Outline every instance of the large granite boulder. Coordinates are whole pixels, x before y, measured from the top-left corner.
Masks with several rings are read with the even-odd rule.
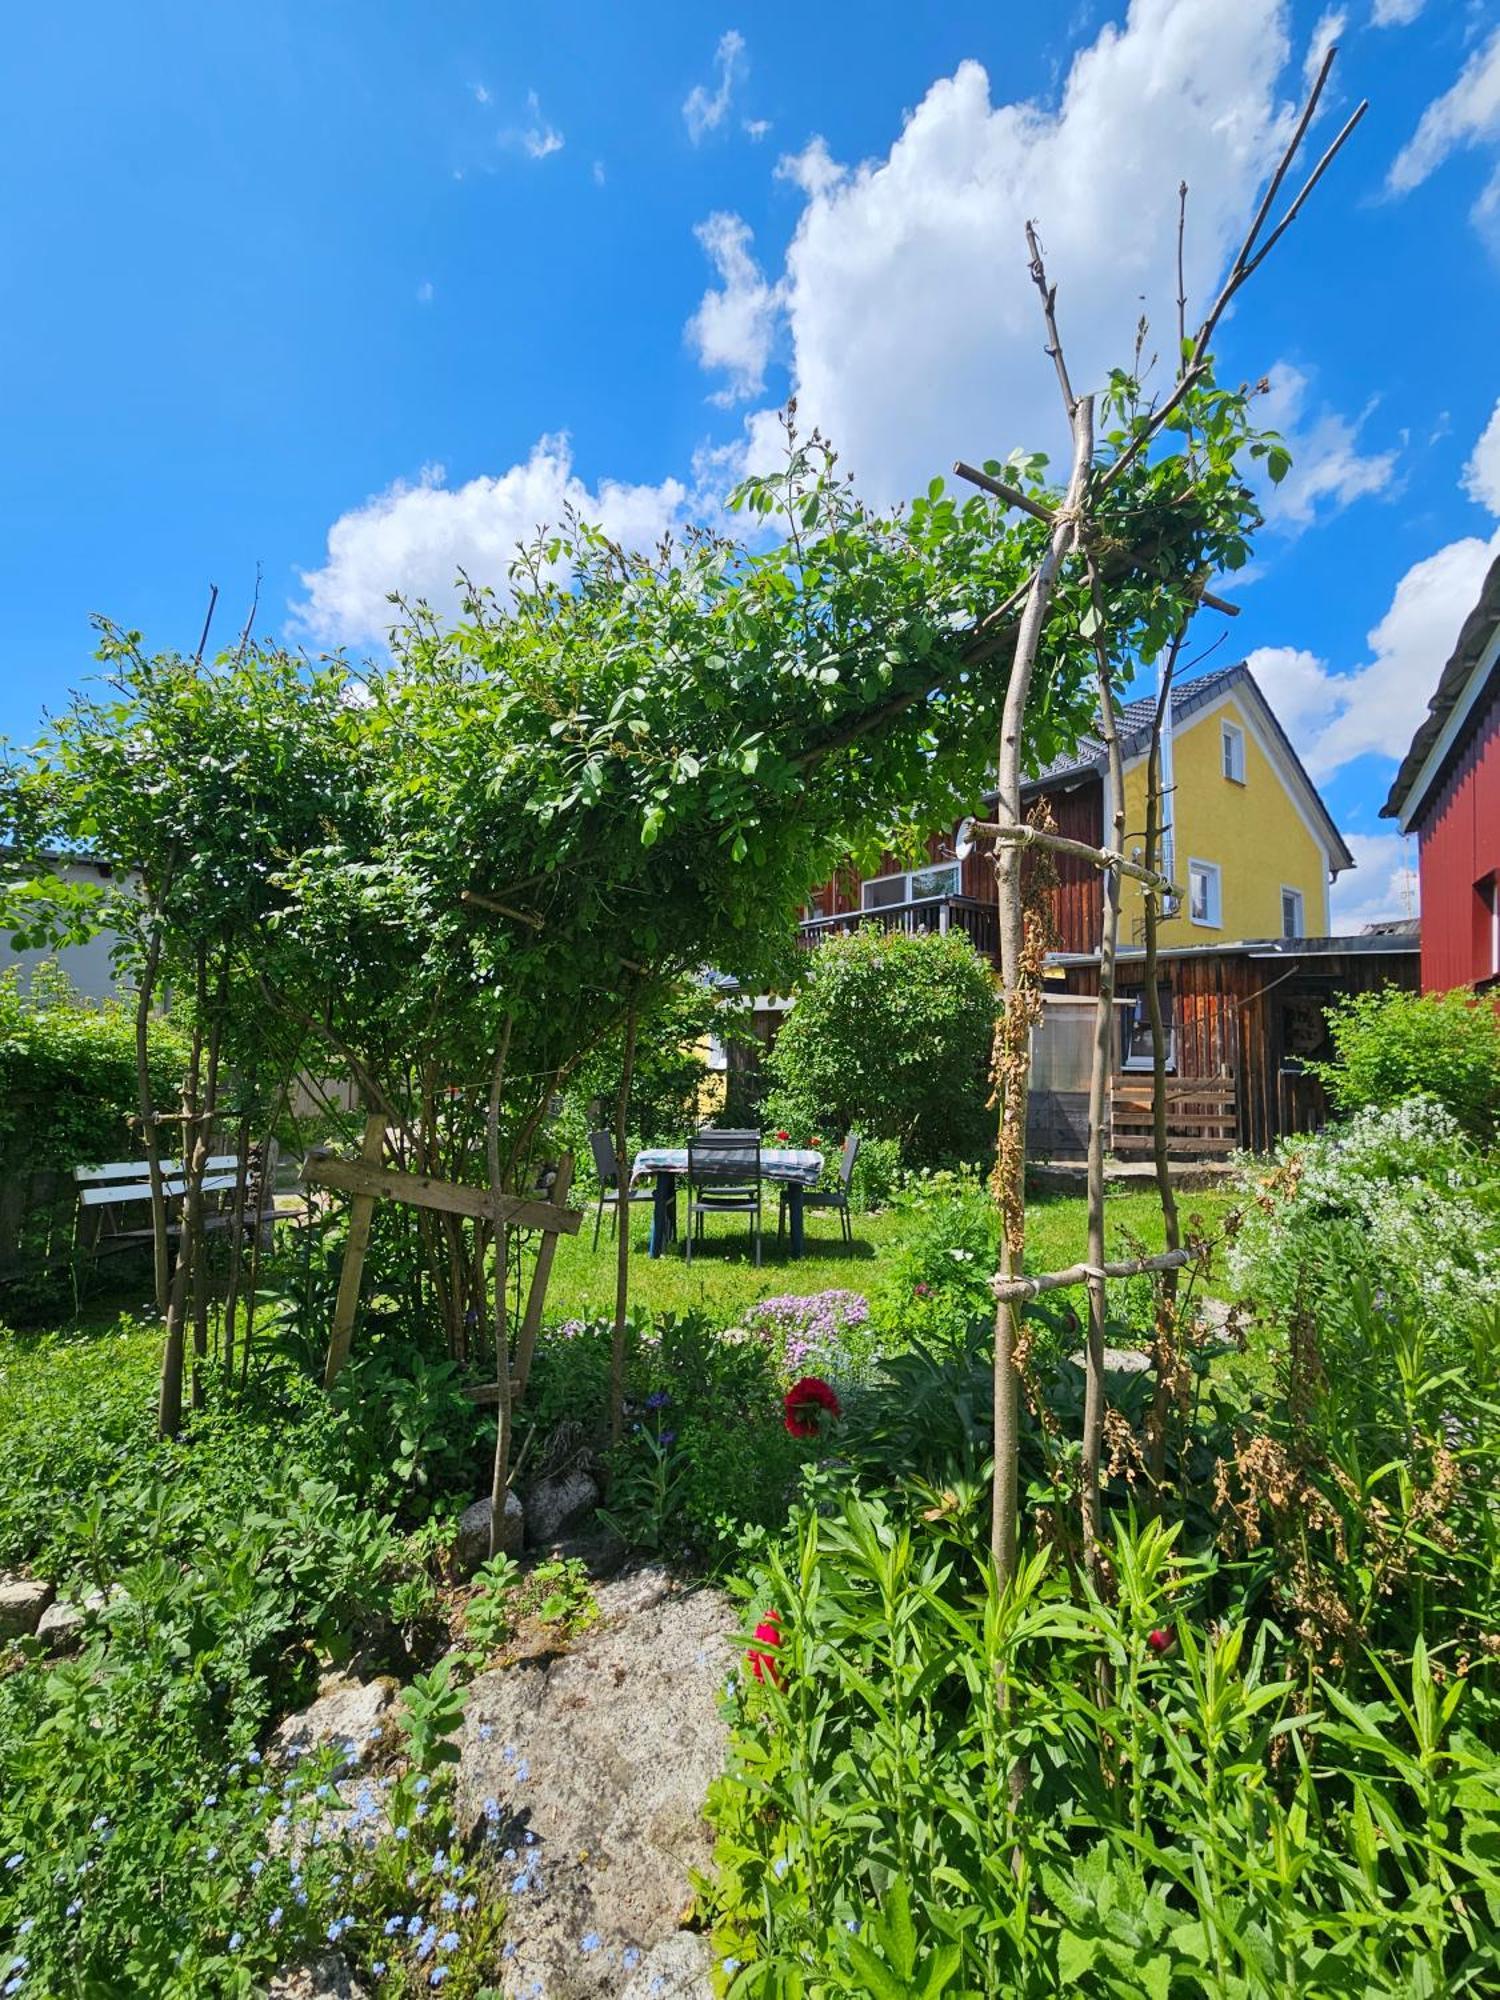
[[[680,1588],[665,1571],[649,1568],[599,1589],[600,1622],[563,1653],[542,1655],[477,1677],[468,1692],[458,1777],[458,1819],[467,1834],[479,1833],[497,1862],[508,1899],[504,1991],[524,1995],[539,1980],[548,2000],[585,2000],[585,1996],[709,1995],[707,1945],[679,1931],[692,1898],[691,1872],[709,1866],[712,1842],[702,1814],[708,1788],[723,1767],[728,1739],[718,1700],[735,1660],[736,1612],[727,1598],[713,1590]]]

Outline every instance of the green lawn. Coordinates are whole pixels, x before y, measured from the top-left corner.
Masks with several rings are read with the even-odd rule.
[[[806,1254],[796,1261],[775,1246],[773,1204],[766,1211],[770,1222],[759,1270],[753,1265],[748,1228],[742,1219],[715,1221],[689,1267],[679,1245],[654,1262],[647,1255],[651,1208],[643,1203],[632,1211],[631,1301],[656,1311],[701,1309],[721,1324],[730,1324],[756,1301],[779,1293],[808,1294],[836,1286],[870,1294],[880,1286],[890,1257],[910,1223],[900,1209],[854,1217],[854,1246],[842,1245],[836,1215],[825,1212],[808,1217]],[[608,1212],[597,1252],[593,1250],[593,1208],[579,1237],[560,1241],[548,1295],[548,1320],[596,1315],[613,1309],[616,1264]],[[1080,1195],[1034,1195],[1028,1205],[1028,1268],[1041,1272],[1081,1260],[1086,1248],[1085,1202]],[[1108,1197],[1109,1246],[1126,1256],[1125,1237],[1139,1238],[1153,1252],[1163,1244],[1160,1209],[1155,1193],[1119,1192]],[[1218,1190],[1179,1197],[1184,1221],[1197,1214],[1212,1228],[1232,1204],[1230,1195]]]

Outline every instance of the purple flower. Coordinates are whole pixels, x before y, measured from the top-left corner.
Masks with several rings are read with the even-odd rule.
[[[659,1389],[650,1393],[645,1399],[645,1408],[652,1411],[658,1411],[666,1407],[671,1401],[670,1393],[664,1389]]]

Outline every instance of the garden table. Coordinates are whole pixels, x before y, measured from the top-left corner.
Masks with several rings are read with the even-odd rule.
[[[676,1234],[676,1189],[689,1170],[687,1147],[650,1147],[640,1150],[631,1166],[631,1182],[655,1176],[655,1189],[649,1253],[652,1258],[661,1257]],[[761,1151],[762,1177],[788,1187],[790,1254],[798,1258],[803,1252],[803,1193],[819,1184],[823,1168],[823,1155],[815,1150],[794,1148],[768,1148]]]

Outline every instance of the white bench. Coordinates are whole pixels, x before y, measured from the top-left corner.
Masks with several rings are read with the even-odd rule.
[[[96,1255],[152,1239],[152,1227],[128,1227],[121,1211],[133,1205],[151,1202],[152,1192],[147,1162],[141,1160],[79,1166],[74,1169],[81,1218],[93,1214],[93,1229],[82,1232],[84,1246]],[[205,1164],[201,1191],[210,1203],[202,1218],[205,1232],[231,1229],[235,1222],[233,1195],[240,1182],[241,1163],[237,1153],[211,1155]],[[271,1140],[262,1160],[252,1160],[247,1171],[241,1225],[247,1232],[259,1226],[266,1231],[267,1247],[271,1225],[277,1218],[274,1187],[277,1147]],[[187,1174],[182,1160],[162,1160],[163,1189],[169,1204],[180,1204],[187,1191]],[[180,1235],[181,1223],[169,1211],[169,1235]]]

